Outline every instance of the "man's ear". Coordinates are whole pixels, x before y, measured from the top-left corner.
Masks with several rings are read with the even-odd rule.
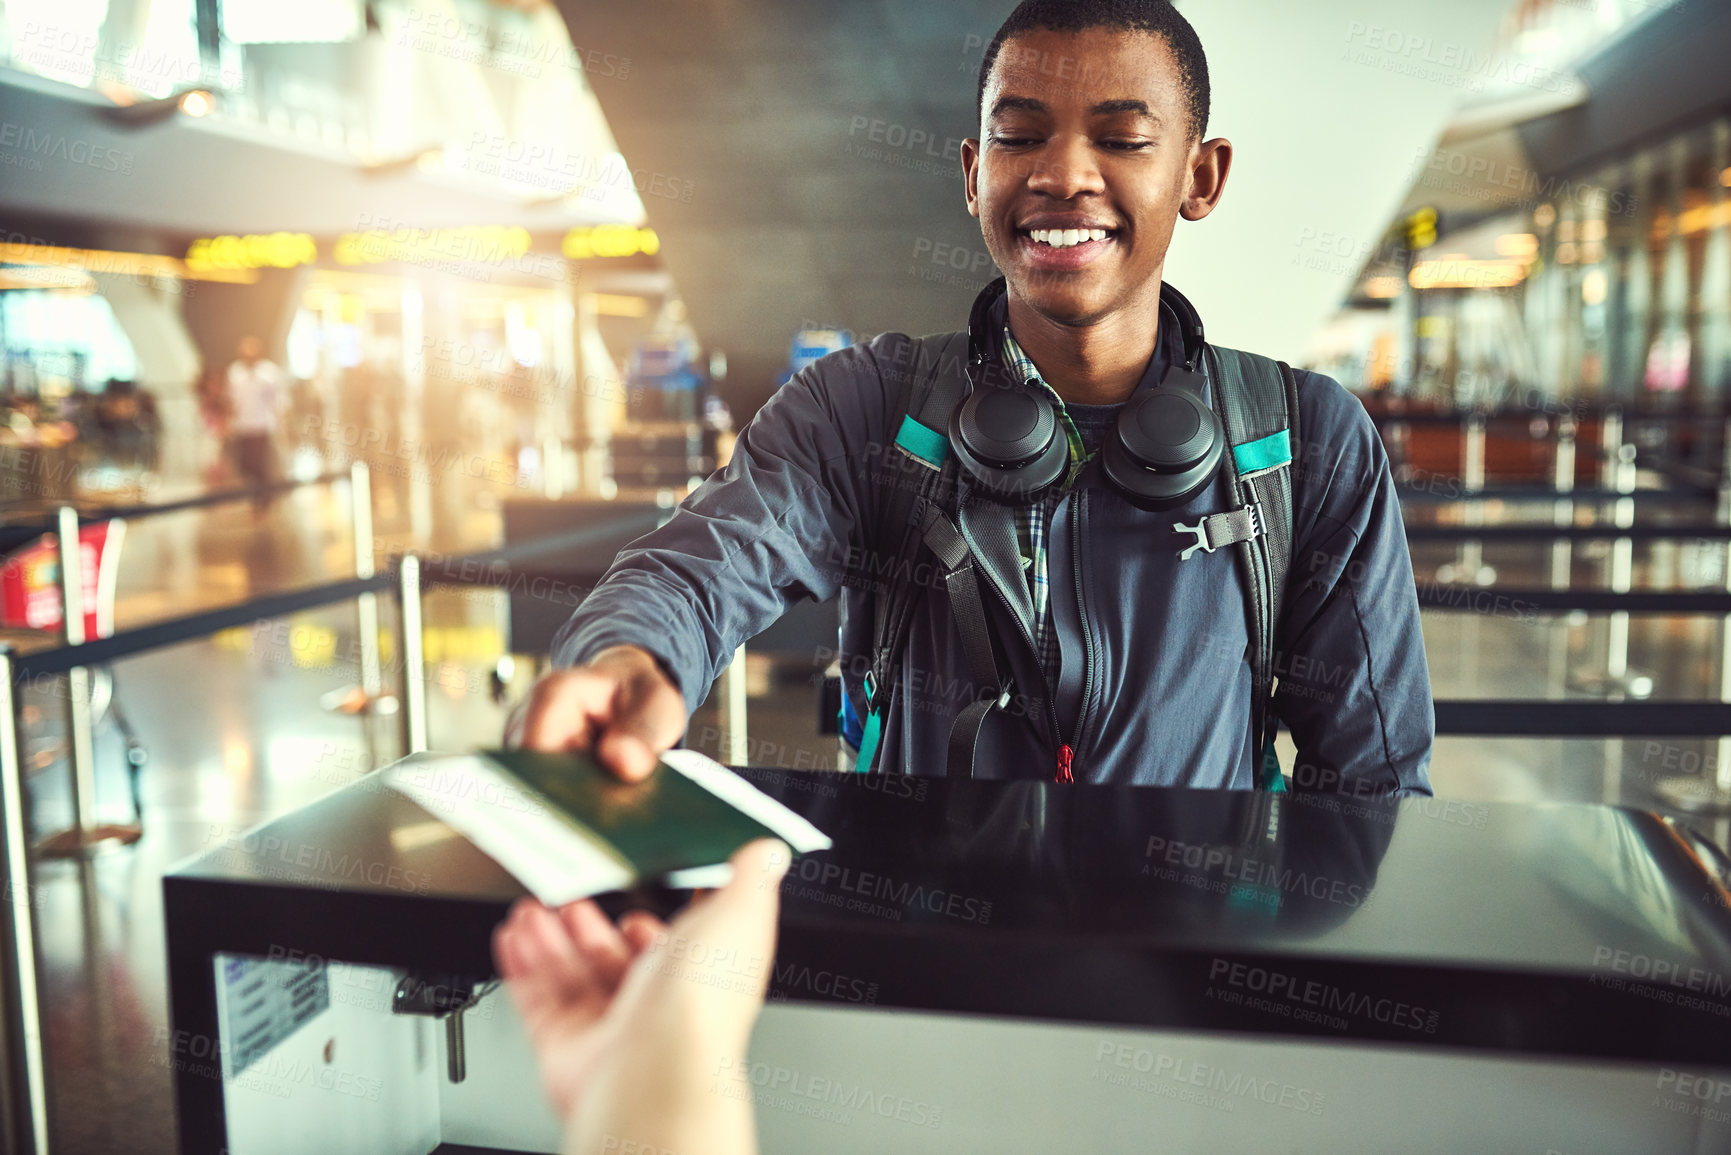
[[[960,150],[964,179],[964,190],[967,209],[971,216],[979,217],[978,175],[981,156],[980,140],[972,138],[962,141]]]
[[[1190,164],[1189,186],[1180,207],[1180,214],[1185,220],[1195,221],[1203,219],[1212,212],[1222,197],[1232,160],[1232,145],[1228,139],[1216,138],[1197,145]]]

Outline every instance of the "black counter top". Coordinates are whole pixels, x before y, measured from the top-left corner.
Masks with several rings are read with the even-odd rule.
[[[749,769],[744,776],[826,830],[835,847],[797,860],[783,885],[783,912],[772,998],[1157,1028],[1208,1030],[1675,1063],[1731,1063],[1731,891],[1723,857],[1684,829],[1650,813],[1598,806],[1493,804],[874,777]],[[188,919],[202,925],[180,943],[245,952],[281,942],[344,960],[486,971],[489,928],[524,890],[496,864],[373,776],[182,865],[165,880],[171,943]]]
[[[842,776],[747,770],[746,777],[829,832],[836,847],[798,860],[786,880],[774,994],[926,1009],[1180,1029],[1236,1031],[1629,1059],[1731,1063],[1731,891],[1724,857],[1689,831],[1648,812],[1574,804],[1519,805],[1176,790]]]

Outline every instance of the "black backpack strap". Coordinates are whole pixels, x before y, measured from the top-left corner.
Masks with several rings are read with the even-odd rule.
[[[946,429],[949,416],[967,390],[965,333],[909,341],[903,356],[888,370],[899,378],[900,389],[890,391],[898,399],[891,411],[895,435],[883,454],[883,468],[876,478],[880,512],[867,556],[888,554],[889,564],[877,567],[887,575],[886,584],[874,590],[873,650],[864,685],[867,709],[856,766],[862,772],[873,770],[883,721],[894,699],[909,625],[923,589],[911,579],[922,542],[928,509],[941,506],[941,495],[956,492],[956,466],[949,458]]]
[[[943,580],[974,684],[983,688],[979,698],[959,712],[952,724],[947,750],[947,777],[972,778],[979,735],[990,712],[1008,703],[1011,690],[1000,674],[971,549],[950,515],[934,503],[927,508],[922,527],[922,539],[943,568]]]
[[[1229,540],[1236,545],[1246,592],[1252,668],[1252,741],[1259,758],[1258,786],[1272,791],[1286,789],[1273,749],[1277,724],[1271,707],[1276,665],[1275,640],[1292,552],[1292,463],[1299,433],[1296,377],[1287,364],[1240,351],[1208,346],[1206,355],[1215,407],[1223,422],[1231,449],[1222,465],[1247,516],[1239,517],[1249,532],[1230,534]],[[1199,542],[1206,543],[1208,531],[1182,527],[1198,534]]]

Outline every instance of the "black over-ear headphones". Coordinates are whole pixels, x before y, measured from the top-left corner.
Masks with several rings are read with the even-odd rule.
[[[1172,366],[1157,387],[1139,390],[1125,405],[1101,450],[1102,468],[1109,482],[1137,507],[1161,511],[1183,504],[1209,484],[1220,466],[1226,439],[1218,416],[1203,399],[1205,379],[1201,368],[1204,344],[1201,321],[1191,304],[1172,285],[1161,285],[1161,304],[1177,318],[1183,339],[1185,364]],[[988,496],[1007,504],[1035,502],[1064,477],[1070,451],[1050,395],[1012,377],[994,353],[998,345],[989,331],[991,309],[1006,293],[1005,280],[999,277],[977,297],[970,316],[968,367],[972,392],[949,417],[948,443],[964,474]]]

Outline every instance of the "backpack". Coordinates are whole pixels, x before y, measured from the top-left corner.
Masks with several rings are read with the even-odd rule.
[[[1230,450],[1221,461],[1240,507],[1204,518],[1195,526],[1174,527],[1195,534],[1191,550],[1236,545],[1239,575],[1245,591],[1252,674],[1251,749],[1261,751],[1257,787],[1276,793],[1287,789],[1273,746],[1278,726],[1272,709],[1275,669],[1274,641],[1292,549],[1292,459],[1299,433],[1296,377],[1287,363],[1210,344],[1204,347],[1204,365]],[[966,334],[911,340],[891,358],[898,433],[883,457],[893,475],[878,486],[881,501],[873,547],[895,542],[893,559],[881,572],[909,576],[923,546],[935,555],[976,683],[1004,689],[962,709],[951,730],[948,775],[971,777],[974,750],[984,718],[1010,700],[1007,685],[998,673],[971,552],[953,522],[959,475],[944,433],[951,413],[967,393]],[[873,772],[883,719],[894,701],[908,630],[924,586],[901,579],[874,595],[873,650],[863,683],[867,712],[859,724],[857,770]],[[843,733],[853,706],[842,693]]]

